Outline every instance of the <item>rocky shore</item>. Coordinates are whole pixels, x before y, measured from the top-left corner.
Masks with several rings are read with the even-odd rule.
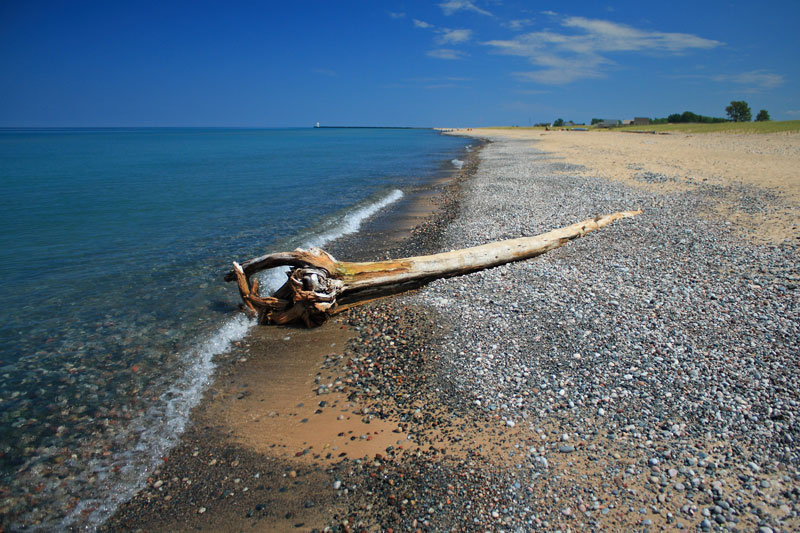
[[[644,212],[535,259],[434,283],[413,293],[355,308],[314,332],[280,329],[249,340],[220,372],[183,443],[152,476],[150,484],[106,524],[107,530],[529,531],[610,530],[790,531],[800,529],[800,467],[798,411],[800,324],[800,278],[797,241],[757,246],[736,236],[725,219],[700,216],[718,195],[731,193],[721,184],[661,192],[581,175],[528,141],[498,138],[480,152],[480,165],[469,170],[457,189],[449,188],[443,210],[398,252],[423,253],[536,234],[603,213],[642,207]],[[303,392],[310,399],[278,413],[253,386],[259,358],[268,357],[287,335],[307,344],[310,370]],[[260,446],[242,437],[258,430],[262,418],[282,418],[287,429],[315,423],[328,412],[347,429],[327,438],[320,422],[317,440]],[[769,194],[751,186],[747,191],[756,206],[769,203]],[[348,446],[362,441],[365,446],[350,454]],[[354,335],[343,348],[342,330]]]

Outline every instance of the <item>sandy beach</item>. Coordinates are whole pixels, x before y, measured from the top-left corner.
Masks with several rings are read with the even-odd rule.
[[[672,191],[691,191],[700,188],[716,187],[720,190],[706,210],[706,214],[723,216],[735,224],[735,229],[756,242],[779,242],[800,237],[800,173],[796,170],[800,157],[800,133],[764,134],[696,134],[676,133],[655,135],[602,131],[548,131],[517,129],[472,129],[468,134],[536,141],[538,149],[548,152],[570,165],[568,172],[621,181],[628,185],[657,193]],[[765,201],[756,205],[756,196]]]
[[[539,258],[433,283],[415,292],[354,308],[314,330],[264,327],[240,344],[219,371],[182,442],[150,477],[147,485],[104,526],[107,531],[376,531],[649,530],[790,531],[800,528],[800,497],[797,348],[800,344],[799,197],[800,136],[651,135],[478,129],[455,133],[490,140],[464,168],[460,176],[427,197],[407,240],[367,253],[377,257],[430,253],[541,233],[604,213],[641,208],[642,214],[576,240]],[[335,255],[349,259],[347,244],[338,243]]]

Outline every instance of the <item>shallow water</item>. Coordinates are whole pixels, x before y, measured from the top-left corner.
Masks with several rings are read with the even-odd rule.
[[[146,478],[147,472],[176,440],[212,374],[213,358],[245,335],[251,324],[236,312],[238,294],[220,279],[232,260],[302,245],[321,245],[359,228],[362,222],[400,198],[404,191],[432,178],[444,164],[463,153],[467,141],[426,130],[298,129],[282,130],[201,129],[0,130],[0,278],[4,287],[0,294],[0,473],[8,497],[0,510],[11,523],[44,526],[97,525]],[[281,274],[272,274],[267,283],[279,283]]]

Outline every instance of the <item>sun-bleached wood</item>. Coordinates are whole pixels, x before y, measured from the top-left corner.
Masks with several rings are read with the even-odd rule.
[[[260,323],[285,324],[299,321],[310,327],[322,323],[331,315],[369,300],[415,288],[435,279],[457,276],[537,256],[620,219],[641,214],[640,210],[619,212],[590,219],[536,236],[507,240],[464,249],[430,255],[375,262],[351,262],[339,261],[323,250],[315,248],[270,254],[249,260],[241,264],[234,262],[234,268],[224,276],[226,281],[236,281],[247,313],[258,317]],[[287,282],[270,297],[260,297],[257,281],[250,282],[250,277],[260,270],[290,266]]]

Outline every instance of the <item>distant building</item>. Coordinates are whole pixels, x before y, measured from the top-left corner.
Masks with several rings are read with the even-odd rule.
[[[635,117],[633,121],[633,124],[638,126],[641,125],[649,125],[650,123],[650,119],[646,117]]]
[[[630,119],[624,119],[623,118],[622,123],[623,126],[628,125],[632,125],[634,122],[634,120]]]
[[[597,126],[595,127],[602,128],[610,128],[619,126],[620,122],[620,120],[616,119],[605,119],[595,125]]]

